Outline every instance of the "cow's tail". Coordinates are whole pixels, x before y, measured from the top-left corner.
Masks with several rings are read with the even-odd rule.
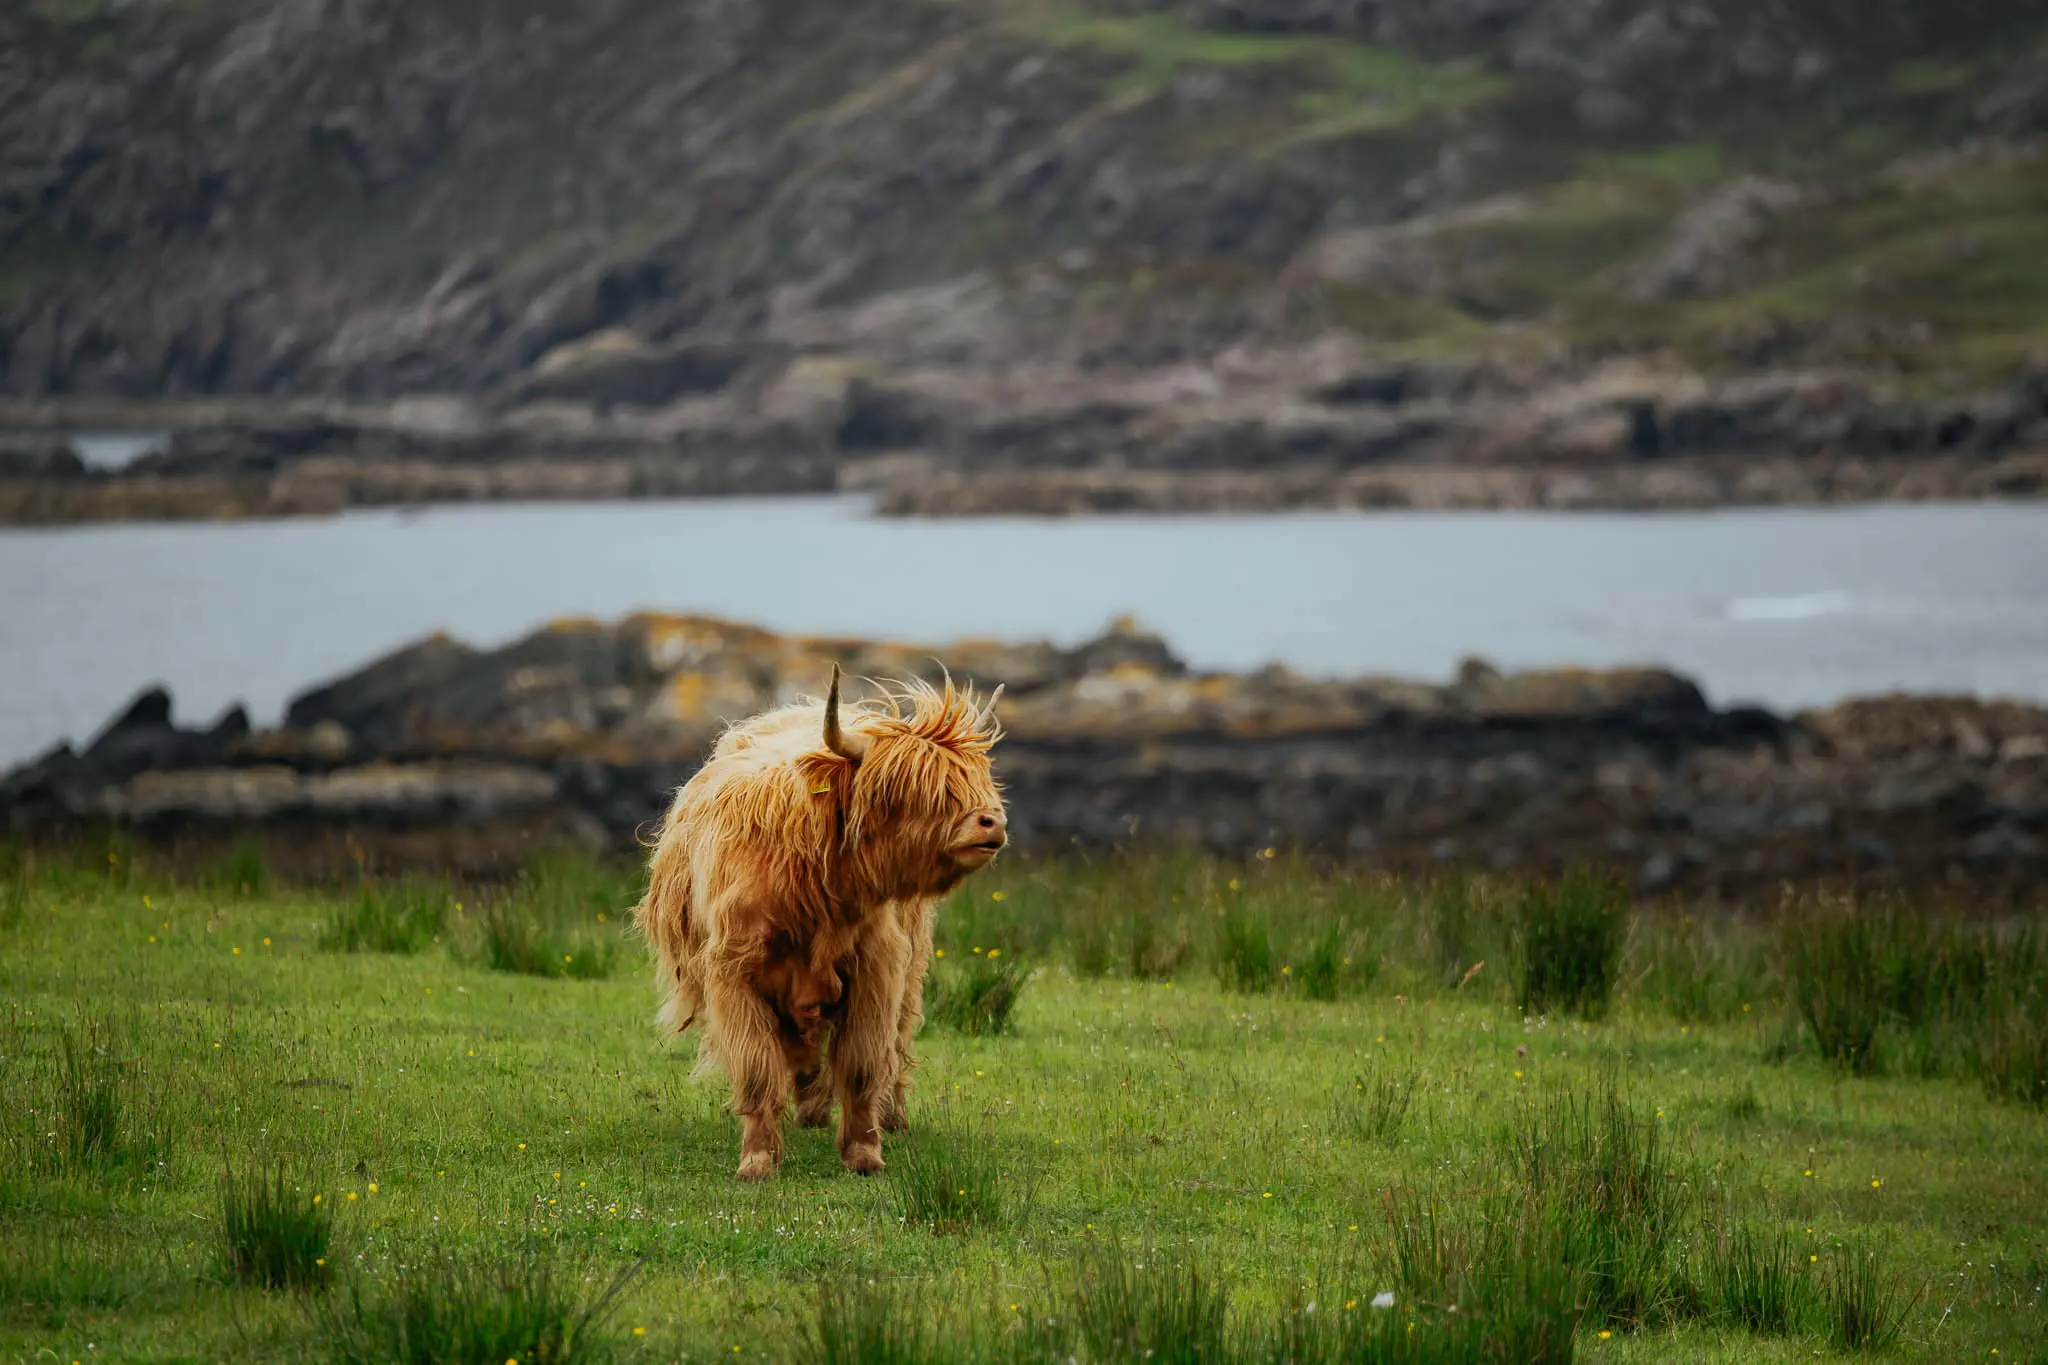
[[[701,1006],[701,991],[695,964],[690,901],[691,876],[686,841],[679,826],[667,822],[650,856],[648,889],[633,912],[634,923],[653,949],[656,984],[662,1002],[656,1019],[665,1034],[681,1034],[695,1020]]]

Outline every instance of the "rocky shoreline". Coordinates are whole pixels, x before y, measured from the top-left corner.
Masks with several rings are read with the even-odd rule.
[[[637,616],[616,624],[563,621],[488,653],[435,636],[299,696],[276,729],[254,730],[239,708],[199,730],[174,724],[170,697],[153,688],[80,749],[64,745],[0,778],[0,827],[36,839],[111,823],[153,840],[206,842],[254,835],[340,867],[360,848],[462,866],[499,866],[546,841],[625,851],[700,760],[723,720],[817,687],[834,659],[855,676],[931,675],[935,654],[958,676],[1007,685],[1000,764],[1020,852],[1188,844],[1236,855],[1275,845],[1400,869],[1454,864],[1526,872],[1587,860],[1620,868],[1641,891],[1755,900],[1796,879],[1997,898],[2037,896],[2048,857],[2048,708],[1956,698],[1880,697],[1792,715],[1711,707],[1688,680],[1654,669],[1503,674],[1475,660],[1443,685],[1384,678],[1309,680],[1275,667],[1244,675],[1198,673],[1128,621],[1076,648],[966,640],[943,646],[784,636],[705,617]]]
[[[884,516],[1262,511],[1353,507],[1661,509],[1941,499],[2032,499],[2048,496],[2048,376],[2030,374],[2001,390],[1945,401],[1905,399],[1851,375],[1787,372],[1716,380],[1624,362],[1559,370],[1384,361],[1332,335],[1306,347],[1240,351],[1226,360],[1089,376],[1057,368],[990,378],[940,369],[888,369],[847,356],[728,346],[692,361],[703,391],[650,407],[671,389],[640,384],[649,355],[622,342],[588,347],[546,369],[549,382],[492,400],[445,396],[380,403],[293,399],[160,403],[54,399],[0,408],[0,525],[327,515],[353,507],[515,500],[570,500],[862,492]],[[96,430],[163,431],[164,444],[118,472],[89,470],[65,446],[71,433]]]

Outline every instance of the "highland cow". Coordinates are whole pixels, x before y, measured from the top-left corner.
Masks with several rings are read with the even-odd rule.
[[[1000,686],[984,705],[951,684],[898,683],[881,704],[840,705],[840,670],[834,665],[827,697],[771,710],[726,730],[703,768],[677,793],[651,855],[649,885],[634,918],[653,946],[663,1026],[677,1034],[702,1020],[699,1070],[723,1068],[742,1127],[740,1178],[768,1179],[781,1165],[783,1112],[800,1089],[799,1119],[823,1126],[837,1102],[841,1162],[860,1175],[882,1169],[880,1129],[903,1127],[921,989],[937,902],[968,876],[991,863],[1006,842],[1006,815],[989,756],[1001,733],[992,715]]]

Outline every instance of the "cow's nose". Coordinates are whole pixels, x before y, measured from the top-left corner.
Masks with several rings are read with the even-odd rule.
[[[978,820],[979,827],[989,835],[990,839],[995,842],[1006,842],[1006,817],[1000,813],[983,813]]]

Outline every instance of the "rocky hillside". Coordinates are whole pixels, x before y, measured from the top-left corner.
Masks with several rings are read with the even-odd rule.
[[[1752,449],[1999,453],[2048,443],[2048,270],[2048,0],[700,0],[19,0],[0,11],[0,381],[16,426],[104,420],[106,399],[226,396],[372,402],[439,394],[445,406],[399,420],[401,456],[531,447],[570,457],[712,445],[849,462],[910,449],[957,468],[991,453],[1013,467],[1124,463],[1139,449],[1172,466],[1495,460],[1503,447],[1554,461]],[[321,409],[325,438],[199,444],[210,472],[382,448]],[[1505,407],[1478,437],[1439,438],[1441,404],[1478,395]],[[1836,398],[1759,425],[1820,383]],[[1774,383],[1721,402],[1717,384]]]
[[[564,621],[495,652],[436,636],[300,695],[277,730],[253,731],[239,708],[198,730],[175,725],[169,695],[152,689],[77,750],[66,744],[0,779],[0,830],[35,836],[114,822],[151,837],[202,842],[271,835],[290,856],[346,866],[351,846],[443,861],[515,861],[536,839],[627,849],[706,754],[723,721],[820,688],[834,660],[857,676],[937,676],[935,658],[984,687],[1005,684],[998,762],[1020,848],[1198,845],[1238,855],[1281,844],[1385,866],[1546,869],[1581,860],[1619,867],[1646,893],[1680,889],[1754,899],[1795,878],[2035,896],[2048,832],[2048,710],[1959,699],[1878,698],[1791,717],[1710,707],[1690,681],[1653,669],[1504,674],[1473,660],[1448,684],[1381,678],[1314,681],[1274,668],[1247,675],[1195,673],[1160,640],[1125,622],[1080,647],[965,641],[945,646],[783,636],[705,617],[640,616],[616,624]]]

